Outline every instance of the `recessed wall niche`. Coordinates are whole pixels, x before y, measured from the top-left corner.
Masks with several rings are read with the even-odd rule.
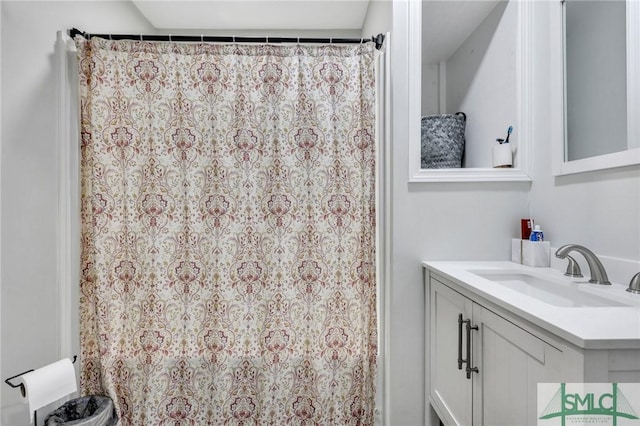
[[[526,173],[528,110],[524,102],[528,95],[527,83],[529,67],[526,56],[528,52],[528,2],[512,1],[428,1],[417,2],[409,9],[410,19],[415,21],[420,34],[414,44],[420,44],[419,49],[412,45],[412,39],[409,35],[409,52],[419,52],[419,60],[416,64],[419,74],[408,82],[417,84],[421,88],[410,93],[420,93],[419,105],[414,107],[416,128],[410,132],[410,181],[426,181],[531,180]],[[467,115],[465,151],[462,168],[448,169],[421,169],[420,119],[433,114],[453,114],[459,111]],[[509,139],[512,147],[514,167],[510,169],[493,169],[492,152],[498,138],[505,139],[510,125],[514,130]]]

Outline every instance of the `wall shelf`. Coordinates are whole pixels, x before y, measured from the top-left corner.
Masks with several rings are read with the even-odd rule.
[[[422,109],[421,96],[415,96],[409,99],[407,123],[408,129],[409,168],[408,182],[528,182],[532,180],[529,173],[531,160],[530,147],[533,142],[532,112],[530,107],[532,99],[532,71],[533,63],[531,59],[532,51],[532,2],[516,2],[517,7],[516,62],[516,91],[517,121],[514,125],[518,132],[518,139],[515,145],[514,169],[503,169],[487,167],[476,167],[453,169],[421,169],[421,145],[420,122]],[[408,21],[406,32],[408,47],[408,68],[407,83],[409,87],[409,93],[418,94],[422,93],[423,32],[423,1],[406,2]],[[478,11],[474,19],[469,20],[464,33],[467,37],[499,2],[495,1],[492,7]],[[450,54],[449,50],[444,49],[442,55]],[[435,6],[427,1],[429,9]]]
[[[473,168],[453,168],[451,169],[421,169],[416,171],[411,177],[410,182],[505,182],[530,182],[532,179],[528,174],[519,169]]]

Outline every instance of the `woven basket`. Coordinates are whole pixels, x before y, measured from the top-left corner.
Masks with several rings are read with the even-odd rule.
[[[454,114],[439,114],[422,117],[421,122],[421,169],[461,168],[464,151],[465,141],[465,133],[466,115],[461,112]]]

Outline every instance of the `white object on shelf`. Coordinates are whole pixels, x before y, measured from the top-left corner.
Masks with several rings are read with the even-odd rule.
[[[535,267],[550,267],[550,243],[547,241],[533,241],[517,239],[512,239],[511,261],[528,266]]]
[[[511,144],[507,143],[497,144],[493,146],[492,158],[493,160],[493,167],[496,168],[512,167],[513,159]]]

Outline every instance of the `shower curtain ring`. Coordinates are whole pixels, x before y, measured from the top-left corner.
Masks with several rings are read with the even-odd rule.
[[[201,43],[204,43],[203,33],[202,35],[201,33]]]
[[[169,41],[172,42],[172,35],[170,34],[167,36],[169,37]]]
[[[143,37],[141,33],[139,36],[141,43],[143,41]]]

